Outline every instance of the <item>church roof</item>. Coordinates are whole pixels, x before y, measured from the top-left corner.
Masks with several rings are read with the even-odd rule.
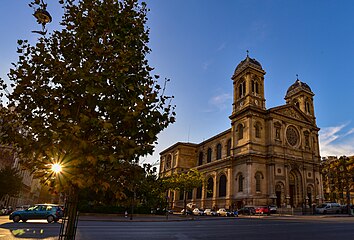
[[[263,71],[261,64],[255,59],[254,58],[250,58],[247,53],[247,57],[242,61],[238,64],[234,72],[234,74],[232,78],[238,74],[247,67],[252,67],[260,70]]]
[[[309,93],[313,95],[314,95],[311,89],[306,83],[302,82],[298,79],[297,79],[294,84],[292,84],[288,89],[285,98],[287,98],[296,93],[301,92],[299,91],[304,91]]]

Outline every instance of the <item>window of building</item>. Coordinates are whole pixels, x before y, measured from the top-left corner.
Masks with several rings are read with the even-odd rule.
[[[262,177],[261,173],[256,173],[255,177],[256,181],[256,192],[261,192],[261,181]]]
[[[221,175],[219,181],[219,197],[225,197],[226,195],[226,186],[227,180],[225,175]]]
[[[180,190],[179,193],[179,200],[184,200],[184,191]]]
[[[171,167],[172,162],[172,158],[171,154],[168,154],[166,158],[166,169],[170,169]]]
[[[210,177],[208,180],[207,185],[207,198],[212,198],[213,196],[213,189],[214,185],[213,178]]]
[[[231,154],[231,139],[228,139],[227,144],[227,156],[230,156]]]
[[[246,89],[246,84],[244,80],[241,84],[240,82],[239,89],[239,98],[243,97],[244,95],[245,97]]]
[[[217,154],[216,159],[221,159],[222,153],[222,147],[220,143],[217,145]]]
[[[258,94],[259,94],[259,84],[256,80],[252,80],[252,92]]]
[[[212,152],[211,148],[208,148],[207,153],[207,163],[210,163],[212,158]]]
[[[239,141],[241,139],[243,139],[243,126],[244,125],[240,124],[237,126],[238,137]]]
[[[240,176],[239,174],[238,181],[238,187],[239,185],[238,191],[241,192],[243,191],[243,181],[244,179],[242,173]]]
[[[310,104],[307,100],[305,104],[305,109],[306,113],[311,114]]]
[[[200,152],[199,155],[198,164],[199,166],[203,164],[203,152]]]
[[[259,123],[256,123],[255,126],[255,136],[256,138],[260,138],[261,136],[261,128]]]
[[[196,191],[196,197],[197,199],[201,199],[202,197],[202,187],[198,187]]]
[[[192,192],[193,193],[192,189],[191,191],[188,191],[187,194],[187,199],[192,199],[192,194],[193,196]]]

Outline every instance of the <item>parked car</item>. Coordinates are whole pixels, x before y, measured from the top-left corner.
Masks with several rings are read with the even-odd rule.
[[[255,211],[256,214],[261,214],[261,215],[270,213],[268,206],[260,206],[262,207],[257,207]]]
[[[201,216],[204,215],[204,211],[203,210],[198,208],[194,208],[193,211],[193,215],[197,215]]]
[[[13,209],[10,205],[9,207],[1,209],[1,211],[0,215],[10,215],[13,211]]]
[[[239,213],[238,214],[238,210],[234,210],[233,213],[234,216],[237,217],[238,217]]]
[[[255,213],[255,208],[253,207],[244,207],[238,210],[238,212],[239,214],[244,215],[254,215]]]
[[[341,207],[339,203],[323,203],[315,208],[315,212],[318,213],[322,214],[333,213],[340,213],[341,211]]]
[[[193,212],[187,209],[186,214],[187,215],[192,215],[193,213]],[[182,215],[185,214],[185,209],[182,209],[181,212]]]
[[[220,208],[217,212],[217,215],[220,216],[226,216],[231,217],[229,216],[234,216],[234,213],[224,208]]]
[[[63,217],[63,211],[59,205],[53,204],[37,204],[37,205],[27,208],[29,209],[23,210],[15,211],[10,214],[9,219],[14,221],[15,222],[19,222],[21,219],[24,223],[28,220],[42,219],[46,219],[48,223],[55,222],[56,222]]]
[[[204,211],[204,215],[209,216],[217,216],[217,212],[210,209],[205,209]]]
[[[270,213],[273,214],[277,213],[277,206],[273,205],[270,205],[269,208]]]
[[[343,213],[347,214],[348,212],[348,205],[346,204],[342,205],[341,206],[341,213]],[[350,210],[353,210],[354,209],[354,205],[352,204],[350,204],[349,207]]]

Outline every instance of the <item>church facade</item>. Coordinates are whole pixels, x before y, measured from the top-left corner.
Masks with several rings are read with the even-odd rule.
[[[314,109],[314,94],[309,86],[298,79],[288,89],[285,95],[285,104],[274,108],[266,109],[265,105],[264,84],[265,71],[257,60],[251,58],[248,56],[238,64],[231,79],[233,83],[233,97],[232,112],[230,118],[231,128],[200,143],[187,143],[179,142],[171,146],[160,153],[160,177],[167,177],[180,172],[196,169],[202,172],[205,180],[203,186],[187,194],[188,202],[200,208],[211,208],[216,209],[224,207],[228,209],[234,209],[246,206],[263,206],[273,204],[278,206],[297,207],[310,206],[314,203],[318,204],[322,202],[323,196],[323,190],[320,169],[320,161],[318,133]],[[183,209],[183,193],[176,191],[170,191],[168,198],[171,209]]]

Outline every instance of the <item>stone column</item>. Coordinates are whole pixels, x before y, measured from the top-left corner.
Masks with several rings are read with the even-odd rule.
[[[286,198],[286,204],[289,209],[290,207],[290,200],[289,183],[289,165],[286,164],[284,167],[285,175],[285,183],[284,190]]]

